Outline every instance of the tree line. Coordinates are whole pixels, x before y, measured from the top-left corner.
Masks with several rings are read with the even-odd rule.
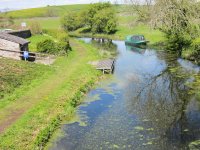
[[[103,2],[105,3],[100,3],[90,4],[90,5],[89,9],[78,12],[69,12],[64,15],[61,20],[61,23],[64,30],[69,31],[74,31],[81,28],[84,28],[85,31],[91,32],[95,34],[96,33],[101,33],[110,34],[115,32],[117,27],[117,20],[115,11],[111,3],[109,2]]]

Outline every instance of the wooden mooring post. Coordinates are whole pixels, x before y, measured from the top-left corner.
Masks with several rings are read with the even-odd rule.
[[[111,74],[112,73],[114,69],[114,65],[115,59],[105,59],[107,60],[102,60],[98,62],[96,69],[99,70],[101,70],[103,73],[104,75],[106,72]]]

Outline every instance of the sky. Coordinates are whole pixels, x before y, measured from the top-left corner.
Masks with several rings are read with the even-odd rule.
[[[106,1],[104,0],[0,0],[0,10],[2,11],[7,9],[10,10],[23,9],[28,8],[32,8],[45,6],[50,5],[62,5],[79,4],[86,4],[102,1]],[[117,0],[110,0],[111,2],[115,2]],[[105,0],[107,1],[109,0]]]

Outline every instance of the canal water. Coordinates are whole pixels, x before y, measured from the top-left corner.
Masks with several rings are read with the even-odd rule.
[[[165,52],[148,49],[141,49],[125,46],[124,41],[115,41],[107,43],[101,43],[95,42],[88,38],[83,39],[86,43],[92,43],[97,46],[102,53],[109,54],[104,49],[111,52],[112,55],[116,55],[115,69],[112,77],[103,82],[99,83],[97,87],[89,92],[83,104],[78,107],[76,114],[71,122],[64,124],[61,129],[62,135],[55,140],[52,144],[51,150],[104,150],[113,149],[136,150],[162,150],[199,149],[200,137],[200,102],[189,88],[194,79],[194,75],[198,74],[200,68],[190,62],[180,59],[175,56]]]

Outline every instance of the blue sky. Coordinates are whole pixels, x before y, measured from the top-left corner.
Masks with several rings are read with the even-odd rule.
[[[22,9],[27,8],[40,7],[48,5],[55,5],[72,4],[84,4],[97,2],[102,1],[106,1],[104,0],[0,0],[0,10],[7,9]],[[117,0],[110,0],[111,2],[115,2]]]

